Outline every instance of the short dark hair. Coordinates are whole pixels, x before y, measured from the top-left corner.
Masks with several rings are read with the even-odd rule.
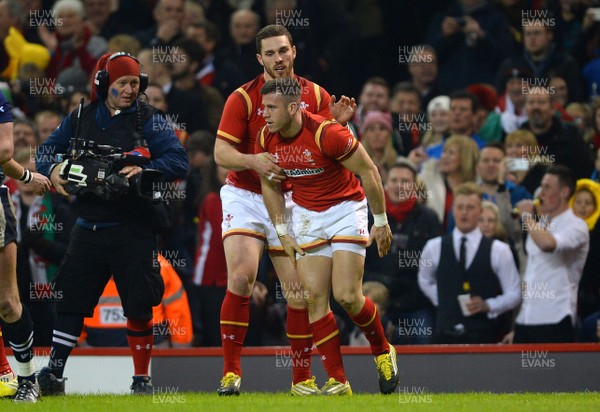
[[[448,97],[450,97],[450,101],[459,99],[462,100],[470,100],[472,105],[472,113],[476,113],[479,109],[480,103],[478,98],[473,94],[465,90],[459,90],[454,92]]]
[[[403,157],[399,157],[394,164],[390,166],[387,170],[388,172],[396,168],[403,168],[407,169],[411,171],[413,175],[413,179],[417,179],[417,169],[415,165],[408,159]]]
[[[203,61],[206,55],[204,50],[202,46],[197,42],[191,39],[185,38],[181,38],[172,44],[173,47],[179,47],[190,57],[191,62],[197,62],[199,67],[203,66]]]
[[[372,84],[379,85],[387,89],[389,94],[391,87],[390,89],[390,84],[382,77],[378,76],[374,76],[367,79],[364,84],[363,87],[369,84]]]
[[[485,145],[480,151],[487,148],[494,148],[502,151],[503,154],[506,155],[506,151],[504,146],[501,142],[497,141],[493,141],[485,144]]]
[[[261,95],[265,95],[273,93],[277,94],[282,95],[287,102],[295,101],[299,102],[301,97],[302,89],[300,83],[296,80],[292,78],[279,78],[277,79],[268,80],[262,87],[260,91]]]
[[[413,83],[408,82],[404,81],[406,82],[400,82],[395,85],[392,92],[392,96],[394,96],[398,93],[400,92],[407,93],[411,93],[415,95],[420,103],[421,103],[421,101],[422,97],[420,92]]]
[[[286,36],[292,48],[294,45],[292,37],[289,31],[283,26],[279,25],[272,24],[266,26],[259,31],[256,36],[256,49],[258,54],[261,54],[262,50],[262,40],[265,39],[272,38],[270,37]]]
[[[215,42],[215,45],[219,43],[221,39],[221,35],[218,26],[210,21],[206,20],[198,23],[193,24],[194,27],[199,28],[204,28],[207,40],[211,40]]]
[[[563,165],[552,165],[546,169],[545,174],[549,174],[557,176],[560,186],[565,186],[569,188],[569,198],[575,193],[576,187],[576,183],[577,179],[573,171],[569,168]]]

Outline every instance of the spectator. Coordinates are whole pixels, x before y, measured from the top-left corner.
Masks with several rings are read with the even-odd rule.
[[[575,127],[564,123],[554,115],[553,96],[547,88],[534,87],[529,89],[526,99],[526,109],[529,120],[523,125],[523,129],[531,130],[536,137],[539,146],[537,151],[529,154],[547,165],[552,164],[562,164],[573,170],[578,178],[589,177],[593,169],[593,163],[585,143]],[[540,182],[532,182],[536,189]]]
[[[28,12],[20,0],[1,0],[0,3],[0,27],[0,39],[6,39],[9,35],[9,29],[12,27],[16,29],[29,42],[33,42],[37,43],[39,39],[34,33],[27,31],[27,16]],[[0,41],[0,72],[4,78],[9,77],[5,71],[9,65],[9,56],[4,41]]]
[[[554,100],[555,106],[558,104],[563,111],[571,101],[569,99],[568,89],[568,85],[565,79],[560,75],[556,73],[551,73],[549,76],[549,82],[548,84],[554,95]]]
[[[545,170],[545,166],[538,162],[533,162],[533,158],[538,149],[537,139],[533,133],[528,130],[520,129],[508,134],[505,140],[506,162],[506,180],[512,182],[517,185],[522,185],[529,193],[533,193],[537,188],[537,182],[541,181]]]
[[[475,129],[478,135],[486,142],[502,141],[504,135],[501,123],[501,118],[499,114],[495,112],[496,103],[498,98],[496,92],[492,86],[480,83],[467,86],[468,91],[477,97],[480,103],[476,116],[475,124]]]
[[[591,124],[594,131],[594,135],[590,137],[589,142],[595,153],[600,147],[600,100],[597,100],[593,105],[592,109]]]
[[[431,146],[440,144],[444,136],[446,136],[449,132],[450,97],[446,96],[437,96],[431,100],[427,107],[427,116],[431,127],[422,138],[421,143],[425,149]]]
[[[60,0],[53,5],[53,12],[63,24],[57,26],[55,32],[50,32],[46,26],[40,26],[38,30],[41,39],[50,52],[52,57],[46,71],[47,77],[56,78],[60,75],[81,76],[88,78],[91,74],[99,57],[106,51],[107,45],[105,38],[94,35],[88,27],[84,25],[85,12],[82,3],[76,0]]]
[[[435,212],[442,223],[444,232],[451,228],[450,218],[450,214],[452,206],[453,197],[452,193],[455,187],[465,182],[474,181],[477,161],[479,155],[476,143],[470,137],[458,135],[453,135],[447,139],[440,160],[430,159],[424,165],[420,176],[426,186],[431,197],[428,199],[429,205]]]
[[[574,325],[576,314],[578,286],[589,249],[589,236],[587,226],[583,220],[575,216],[567,202],[575,190],[576,183],[574,172],[562,165],[548,167],[542,181],[539,197],[543,202],[537,207],[540,222],[534,216],[534,207],[531,200],[524,200],[518,203],[524,228],[528,234],[526,245],[528,259],[523,282],[523,302],[517,316],[512,342],[517,343],[557,343],[574,341]],[[511,341],[510,335],[504,341]]]
[[[198,79],[198,74],[203,64],[204,58],[204,52],[201,46],[193,40],[184,38],[174,43],[175,51],[175,55],[179,64],[174,64],[171,72],[175,87],[185,91],[190,92],[200,96],[207,110],[207,117],[210,132],[216,133],[220,120],[225,102],[219,91],[215,88],[201,83]]]
[[[599,182],[600,176],[599,177],[600,165],[600,148],[596,153],[595,163],[595,167],[589,179]]]
[[[408,70],[411,78],[411,82],[418,90],[420,94],[421,107],[428,107],[430,101],[437,96],[443,94],[438,82],[438,63],[437,54],[434,48],[429,45],[412,46],[412,52],[409,57]]]
[[[501,314],[517,306],[520,300],[519,275],[509,248],[507,244],[483,236],[478,226],[482,213],[482,203],[481,190],[473,183],[466,183],[457,187],[454,193],[453,212],[456,218],[456,227],[452,232],[428,241],[423,250],[421,259],[428,264],[420,265],[418,277],[419,285],[424,293],[437,308],[435,335],[434,339],[436,343],[495,343],[495,319]]]
[[[109,38],[107,46],[107,52],[111,53],[122,52],[126,52],[136,57],[141,49],[141,45],[138,39],[132,35],[126,34],[118,34]]]
[[[496,81],[497,90],[502,93],[504,92],[503,78],[508,69],[515,67],[527,67],[533,74],[533,85],[549,87],[549,75],[554,72],[562,75],[569,87],[569,101],[581,101],[584,95],[582,79],[577,62],[567,54],[557,49],[553,42],[553,30],[540,18],[530,20],[523,26],[524,46],[523,52],[515,54],[504,61],[500,67]]]
[[[499,240],[506,243],[508,242],[508,235],[500,219],[500,214],[498,206],[490,201],[484,200],[482,203],[482,211],[479,223],[479,228],[485,237]]]
[[[228,171],[215,163],[210,157],[204,168],[204,174],[202,184],[201,203],[197,213],[199,219],[198,228],[198,237],[199,241],[196,250],[193,280],[190,296],[194,321],[194,334],[200,346],[221,346],[221,339],[219,317],[214,315],[219,312],[226,292],[227,280],[227,268],[221,234],[222,212],[221,200],[219,196],[220,189],[224,183]]]
[[[20,151],[21,149],[34,150],[39,143],[39,137],[36,130],[35,125],[31,120],[27,119],[15,119],[13,123],[13,132],[14,152],[16,153]]]
[[[219,51],[217,58],[215,62],[216,72],[215,85],[224,96],[228,96],[239,84],[243,84],[249,80],[255,77],[262,72],[261,66],[257,63],[256,54],[255,38],[260,28],[260,18],[255,12],[248,10],[238,10],[231,15],[231,20],[229,25],[232,42],[224,48]]]
[[[511,213],[512,209],[520,200],[532,198],[531,194],[524,188],[506,180],[505,152],[503,146],[496,141],[485,146],[480,152],[476,170],[479,177],[478,184],[482,190],[484,200],[489,200],[498,207],[500,222],[506,230],[509,237],[513,245],[521,245],[522,239],[519,222],[511,217]]]
[[[573,118],[573,124],[579,131],[591,153],[595,152],[592,140],[595,133],[595,131],[592,125],[592,110],[589,105],[582,103],[570,103],[565,109],[569,116]]]
[[[437,49],[440,68],[439,82],[443,90],[453,90],[465,87],[473,83],[492,83],[498,68],[502,61],[511,55],[513,45],[510,33],[508,20],[490,0],[455,0],[445,11],[435,16],[430,25],[428,43]]]
[[[383,180],[385,180],[385,170],[394,164],[398,155],[393,147],[392,140],[392,125],[390,119],[389,113],[385,113],[377,111],[370,111],[366,116],[363,121],[361,133],[363,137],[362,143],[367,153],[379,170]]]
[[[415,86],[408,82],[401,82],[396,85],[393,90],[390,107],[394,121],[397,125],[398,135],[395,142],[395,148],[401,155],[406,156],[412,150],[420,146],[420,136],[423,130],[427,128],[425,122],[425,117],[421,112],[421,96],[419,91]]]
[[[476,118],[479,108],[479,101],[475,95],[465,91],[454,92],[450,97],[450,131],[449,135],[459,135],[470,136],[476,143],[479,149],[483,147],[485,143],[477,133],[475,127]],[[444,146],[444,142],[437,145],[429,147],[426,152],[428,158],[440,159]]]
[[[156,23],[154,27],[135,33],[143,48],[167,47],[183,36],[182,29],[182,23],[184,19],[184,0],[158,0],[153,11],[153,16]]]
[[[400,160],[388,170],[385,185],[386,211],[393,236],[390,252],[382,258],[379,257],[376,245],[371,245],[367,250],[364,279],[381,282],[389,290],[390,298],[387,318],[400,328],[390,342],[404,344],[418,343],[423,344],[431,343],[434,314],[433,306],[420,290],[417,281],[418,267],[421,261],[420,252],[428,240],[441,234],[441,225],[435,213],[421,201],[428,193],[422,193],[422,184],[417,183],[415,166],[407,160]]]
[[[380,77],[373,77],[368,79],[363,86],[359,99],[359,103],[354,117],[352,123],[357,130],[361,129],[364,118],[369,111],[374,111],[389,112],[390,108],[390,87],[387,81]]]
[[[62,117],[59,113],[52,111],[46,110],[37,113],[34,118],[35,125],[38,132],[39,139],[39,143],[45,142],[53,131],[59,126],[62,121]]]
[[[174,69],[170,67],[182,63],[175,60],[175,54],[168,54],[163,51],[158,50],[156,53],[148,49],[143,49],[138,55],[139,61],[147,72],[150,83],[155,83],[162,88],[168,108],[169,120],[178,124],[178,128],[186,131],[192,133],[197,130],[208,130],[208,125],[206,113],[206,108],[201,98],[193,93],[182,90],[174,85],[170,73]]]
[[[116,35],[128,33],[130,32],[130,27],[122,22],[118,17],[116,13],[111,12],[111,0],[83,0],[83,4],[86,17],[86,21],[85,23],[93,35],[102,37],[103,39],[108,40]],[[115,51],[124,51],[126,50],[119,49]],[[132,53],[131,54],[136,55],[136,53]]]
[[[600,255],[591,251],[596,251],[600,245],[600,228],[597,223],[600,215],[600,184],[588,179],[581,179],[577,181],[575,194],[569,201],[569,206],[573,209],[573,213],[578,217],[586,221],[588,227],[590,238],[590,252],[587,257],[579,285],[578,296],[578,315],[582,320],[600,310]]]
[[[184,18],[182,24],[182,32],[185,36],[185,34],[189,28],[195,25],[201,24],[206,21],[206,19],[203,6],[194,0],[185,0],[184,7]]]
[[[188,28],[185,34],[186,38],[192,39],[200,44],[203,48],[205,53],[205,57],[202,63],[200,70],[196,75],[199,82],[202,84],[209,86],[213,86],[216,74],[216,70],[214,66],[216,48],[220,40],[220,36],[218,28],[212,23],[208,21],[206,21],[199,24],[195,24],[189,27]]]
[[[88,92],[83,90],[75,90],[67,95],[66,103],[66,106],[62,114],[65,116],[72,112],[77,108],[80,103],[81,98],[84,98],[84,106],[90,103],[90,96]]]
[[[530,74],[526,68],[511,67],[506,69],[502,81],[504,88],[504,93],[500,95],[496,110],[501,113],[501,123],[503,130],[506,134],[510,133],[518,129],[527,121],[527,117],[525,109],[525,96],[529,81]]]

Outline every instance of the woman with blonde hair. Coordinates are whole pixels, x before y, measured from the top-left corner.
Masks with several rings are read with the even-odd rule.
[[[369,111],[365,117],[361,128],[362,144],[369,156],[380,170],[385,171],[395,163],[399,153],[393,148],[392,135],[392,120],[390,114],[378,111]]]
[[[506,156],[505,160],[506,174],[506,180],[525,187],[530,193],[534,193],[545,172],[546,168],[552,159],[543,153],[545,151],[538,144],[537,139],[533,133],[529,130],[519,129],[508,134],[505,139],[505,144]]]
[[[461,135],[452,135],[445,142],[441,158],[437,160],[433,159],[427,160],[423,165],[423,170],[419,176],[423,181],[428,189],[428,206],[434,210],[443,224],[444,231],[451,229],[453,225],[449,220],[453,198],[452,193],[453,189],[462,183],[475,180],[476,166],[479,156],[478,144],[470,137]]]

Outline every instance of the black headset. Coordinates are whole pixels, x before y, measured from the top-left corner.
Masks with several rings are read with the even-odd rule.
[[[105,69],[96,72],[94,79],[94,83],[96,87],[96,91],[97,95],[103,99],[106,99],[108,93],[109,83],[109,78],[108,71]],[[111,55],[106,62],[106,67],[111,60],[124,56],[131,58],[137,62],[141,67],[141,65],[138,59],[129,53],[125,52],[116,52]],[[147,73],[140,73],[140,81],[139,90],[138,94],[142,94],[146,89],[148,85],[148,77]]]

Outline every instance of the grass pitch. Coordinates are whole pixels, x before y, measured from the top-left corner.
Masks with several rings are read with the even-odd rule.
[[[71,395],[64,397],[47,397],[34,404],[14,404],[11,400],[5,399],[0,400],[0,411],[30,411],[58,412],[75,411],[90,412],[185,411],[268,412],[272,411],[283,412],[309,412],[316,411],[331,412],[420,411],[425,410],[451,412],[458,411],[472,412],[523,411],[575,411],[590,412],[600,409],[600,392],[572,393],[558,393],[544,394],[540,393],[508,394],[475,393],[453,394],[402,394],[396,393],[388,396],[367,394],[356,394],[351,397],[326,397],[298,398],[282,393],[243,393],[238,397],[219,397],[214,393],[200,393],[182,392],[180,393],[163,393],[145,397],[136,397],[124,395]]]

